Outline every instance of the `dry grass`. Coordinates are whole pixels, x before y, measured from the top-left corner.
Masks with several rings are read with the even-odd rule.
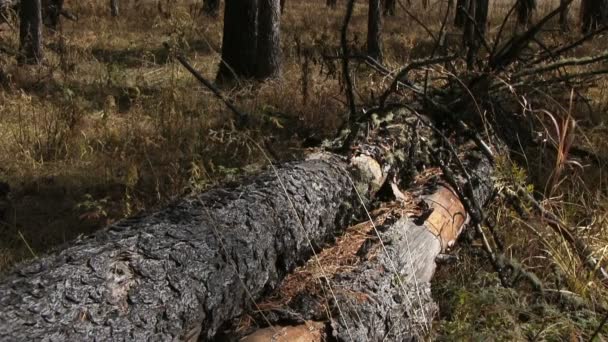
[[[265,162],[257,149],[236,137],[229,121],[232,115],[171,58],[173,51],[165,50],[163,42],[187,54],[201,74],[213,79],[219,62],[222,21],[203,17],[195,7],[179,2],[160,13],[156,4],[128,3],[117,20],[109,17],[106,0],[65,2],[81,19],[76,23],[65,21],[61,33],[46,36],[46,64],[40,67],[18,67],[13,57],[0,54],[0,67],[9,77],[0,96],[0,179],[11,184],[11,204],[0,223],[0,272],[17,262],[141,210],[151,210],[192,189],[200,190],[243,172],[259,169]],[[339,53],[338,39],[343,10],[326,10],[323,1],[288,1],[282,24],[284,63],[283,79],[262,84],[248,82],[237,89],[224,89],[242,109],[255,115],[248,133],[284,158],[298,157],[304,137],[322,138],[335,133],[346,112],[338,63],[321,57]],[[543,153],[531,153],[526,166],[529,176],[543,186],[549,172],[560,171],[550,180],[551,195],[545,204],[574,226],[600,259],[608,259],[608,203],[603,166],[570,167],[566,152],[556,158]],[[511,210],[498,206],[497,223],[510,255],[517,256],[525,266],[549,279],[557,267],[569,289],[596,303],[606,302],[607,292],[583,268],[567,246],[539,220],[519,221]],[[604,156],[608,155],[607,131],[608,81],[605,77],[583,91],[592,98],[591,108],[579,102],[570,107],[568,94],[554,102],[535,98],[536,103],[544,103],[560,128],[569,114],[579,122],[571,140]],[[384,30],[385,64],[393,70],[415,58],[428,56],[434,44],[425,31],[398,6],[396,16],[386,18]],[[363,65],[356,65],[355,80],[358,103],[370,103],[389,82]],[[438,32],[447,2],[437,0],[425,11],[418,2],[408,8],[433,32]],[[366,34],[366,6],[359,0],[352,20],[350,39],[354,48],[363,51]],[[495,34],[511,2],[492,2],[490,34]],[[575,49],[576,56],[597,53],[607,44],[604,36]],[[565,35],[553,29],[542,33],[546,42],[555,43],[580,36],[576,31]],[[3,24],[0,33],[1,45],[17,49],[16,33]],[[521,172],[505,167],[499,176],[507,182],[527,182]],[[541,1],[537,16],[555,7],[559,1]],[[449,25],[448,41],[457,49],[459,40],[456,31]],[[466,289],[471,280],[463,276],[455,284]],[[519,29],[511,22],[505,31],[514,32]],[[559,140],[559,129],[546,132]],[[571,24],[576,23],[576,8],[571,11]]]

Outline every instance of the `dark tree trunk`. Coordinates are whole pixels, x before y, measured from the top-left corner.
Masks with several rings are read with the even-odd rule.
[[[280,10],[281,14],[283,14],[285,6],[285,4],[286,0],[280,0]]]
[[[256,77],[260,79],[273,78],[280,77],[281,73],[281,52],[280,29],[280,0],[259,0],[258,10],[258,26],[257,49],[257,55],[256,60],[257,68]]]
[[[20,54],[17,61],[21,64],[36,64],[40,63],[43,57],[42,40],[42,17],[41,0],[22,0],[20,12]]]
[[[209,16],[214,18],[219,16],[220,4],[220,0],[204,0],[203,6],[203,10],[205,14]]]
[[[218,82],[230,81],[242,77],[249,78],[255,75],[257,36],[257,0],[225,0],[224,21],[223,37],[222,46],[222,58],[217,77]]]
[[[336,8],[337,4],[337,0],[326,0],[326,6],[333,9]]]
[[[110,12],[112,17],[118,17],[119,15],[119,0],[110,0]]]
[[[369,56],[381,62],[383,57],[382,48],[382,15],[381,0],[369,0],[368,21],[367,44],[367,52]]]
[[[463,37],[463,44],[466,50],[467,56],[467,68],[472,69],[477,60],[479,50],[485,37],[487,23],[489,2],[488,0],[469,0],[468,5],[468,9],[463,14],[465,18]]]
[[[23,341],[46,340],[53,341],[122,340],[145,341],[196,341],[199,335],[203,341],[213,336],[226,321],[238,316],[267,290],[274,288],[287,273],[311,255],[311,246],[319,247],[335,234],[336,227],[345,227],[352,214],[352,209],[361,206],[350,179],[369,183],[340,158],[325,153],[315,159],[285,165],[274,172],[265,173],[238,187],[218,189],[183,199],[155,214],[128,219],[117,223],[91,237],[79,240],[61,252],[19,265],[0,284],[0,341]]]
[[[474,0],[457,0],[456,7],[454,23],[455,26],[462,29],[467,21],[467,16],[466,14],[468,10],[469,6],[469,2]]]
[[[63,11],[63,6],[64,0],[42,0],[41,4],[42,8],[42,14],[43,22],[45,26],[53,30],[57,30],[60,23],[60,19]]]
[[[581,22],[582,27],[581,28],[583,33],[588,33],[608,23],[607,19],[608,5],[608,0],[581,0],[580,12]]]
[[[396,0],[384,0],[384,10],[383,14],[386,16],[394,16],[396,11]]]
[[[560,29],[564,32],[570,31],[569,30],[569,25],[568,20],[570,4],[569,2],[566,6],[567,0],[560,0],[560,6],[564,6],[561,12],[560,13],[559,19],[560,25]]]
[[[533,11],[536,9],[536,0],[517,0],[517,11],[518,23],[522,25],[527,26],[531,21]]]

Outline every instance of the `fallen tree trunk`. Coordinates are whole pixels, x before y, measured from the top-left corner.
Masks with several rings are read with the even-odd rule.
[[[363,232],[359,228],[352,239],[344,238],[335,246],[286,279],[275,295],[265,302],[260,303],[260,307],[267,308],[262,314],[269,321],[280,325],[259,330],[244,338],[242,342],[283,341],[323,341],[329,339],[339,341],[400,341],[421,340],[428,333],[437,309],[430,292],[430,282],[436,269],[436,259],[453,245],[470,218],[460,197],[436,170],[423,181],[423,185],[402,196],[406,203],[390,211],[377,226],[366,222],[368,238],[363,241],[355,237]],[[476,200],[483,204],[490,199],[493,190],[492,176],[493,168],[491,160],[478,153],[468,152],[463,162],[471,178],[471,185]],[[329,270],[337,269],[327,282],[314,281],[314,277],[329,277],[321,269]],[[461,188],[466,181],[458,178],[457,182]],[[340,255],[345,250],[352,251],[348,256]],[[281,327],[285,322],[298,325]],[[302,283],[318,284],[314,286],[297,285]],[[349,260],[347,264],[339,264],[344,260]],[[400,214],[402,218],[390,219]]]
[[[267,289],[271,289],[292,269],[311,255],[313,246],[320,246],[348,221],[357,201],[350,177],[360,179],[343,159],[325,153],[323,158],[288,164],[273,172],[265,173],[246,184],[232,189],[218,189],[184,199],[155,214],[122,221],[86,239],[78,241],[59,253],[19,265],[0,285],[0,340],[120,340],[182,340],[195,341],[199,337],[211,338],[226,321],[239,315]],[[365,179],[358,189],[369,195],[365,190],[370,179]]]

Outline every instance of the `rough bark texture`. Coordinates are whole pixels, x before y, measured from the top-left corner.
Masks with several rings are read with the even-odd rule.
[[[219,16],[220,4],[220,0],[204,0],[203,7],[204,13],[209,16],[211,17],[215,17]]]
[[[279,309],[289,315],[305,321],[311,329],[305,330],[300,327],[285,329],[276,326],[273,331],[279,331],[291,336],[292,341],[298,336],[304,336],[306,341],[324,341],[323,337],[339,341],[404,341],[421,340],[430,327],[437,309],[430,295],[430,282],[436,267],[436,257],[454,244],[464,225],[469,219],[465,207],[455,192],[441,181],[430,179],[422,188],[413,192],[419,193],[430,209],[430,214],[403,217],[396,220],[387,220],[377,228],[385,247],[381,246],[375,232],[370,232],[369,244],[363,243],[357,255],[362,260],[353,267],[343,266],[344,271],[333,276],[330,282],[333,294],[326,285],[324,292],[306,292],[296,295],[287,308]],[[493,186],[491,175],[493,169],[489,159],[473,151],[465,156],[465,164],[471,175],[474,195],[482,205],[491,197]],[[320,325],[311,325],[310,321],[321,321],[329,318],[330,325],[319,338],[315,328]],[[256,336],[267,336],[271,333],[270,329],[250,335],[246,342],[263,342]],[[331,317],[327,317],[323,310],[327,303],[331,311]],[[275,333],[276,341],[288,341]],[[464,184],[464,179],[456,179],[460,184]],[[313,337],[306,332],[315,331]]]
[[[367,52],[369,56],[381,62],[383,54],[382,53],[382,7],[381,0],[369,0],[368,21],[367,44]]]
[[[119,1],[117,0],[110,0],[110,12],[112,17],[118,17],[119,15]]]
[[[42,19],[41,0],[22,0],[20,14],[20,54],[17,61],[21,64],[36,64],[40,63],[43,57],[42,42]]]
[[[258,79],[275,78],[281,76],[281,51],[280,28],[281,7],[279,0],[259,0],[258,15],[257,59],[256,57],[257,70],[256,75]]]
[[[407,341],[423,337],[428,332],[437,309],[431,297],[430,282],[435,270],[435,258],[448,247],[450,241],[442,241],[439,231],[447,227],[436,227],[427,221],[421,224],[418,218],[401,218],[395,223],[382,228],[380,235],[386,246],[386,252],[378,250],[378,256],[370,261],[363,263],[351,272],[340,275],[333,280],[334,287],[341,290],[337,295],[338,302],[341,306],[342,316],[336,314],[332,321],[332,333],[340,341]],[[490,197],[492,187],[490,162],[485,159],[475,161],[476,195],[482,204]],[[437,206],[431,201],[427,201],[437,215],[441,215],[445,208]],[[460,209],[453,219],[467,213]]]
[[[285,193],[274,172],[268,172],[234,189],[217,189],[181,200],[156,214],[124,220],[88,238],[80,240],[61,252],[19,265],[0,285],[0,341],[25,341],[36,340],[59,341],[116,340],[157,341],[195,340],[199,335],[203,338],[211,338],[226,321],[237,316],[266,290],[273,288],[283,276],[312,254],[308,239],[315,245],[320,245],[339,227],[343,226],[351,214],[355,201],[347,165],[335,156],[289,164],[279,168],[278,173],[286,188]]]
[[[219,82],[232,80],[241,77],[249,78],[255,75],[257,36],[257,0],[225,0],[224,23],[222,46],[222,58],[217,77]]]

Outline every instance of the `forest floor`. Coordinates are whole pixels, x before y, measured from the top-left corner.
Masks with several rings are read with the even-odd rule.
[[[119,18],[110,18],[106,1],[66,1],[66,6],[80,18],[78,22],[64,21],[60,33],[46,33],[46,61],[42,67],[19,67],[11,55],[0,52],[0,65],[5,74],[0,81],[0,179],[12,188],[7,199],[0,198],[0,273],[19,261],[38,255],[82,235],[139,212],[153,210],[189,192],[198,191],[261,169],[269,163],[262,146],[276,159],[295,159],[303,153],[308,142],[334,136],[347,113],[338,61],[322,57],[339,55],[339,31],[344,13],[342,3],[334,11],[326,8],[323,1],[288,1],[282,21],[283,79],[261,83],[244,81],[237,87],[223,90],[254,118],[247,129],[252,141],[238,139],[231,124],[233,115],[172,58],[176,51],[184,52],[202,74],[213,80],[220,60],[222,19],[203,16],[199,6],[126,3]],[[440,340],[581,340],[590,337],[602,318],[596,307],[607,305],[608,291],[584,269],[566,245],[538,217],[522,221],[505,203],[498,203],[493,209],[498,235],[504,239],[505,254],[517,257],[525,268],[536,272],[545,282],[578,295],[582,300],[580,308],[540,304],[525,290],[503,288],[474,240],[455,251],[461,261],[441,268],[433,286],[442,310],[434,338]],[[608,258],[608,203],[606,179],[603,166],[574,167],[557,170],[551,150],[535,151],[525,154],[523,169],[501,170],[497,178],[515,179],[523,184],[534,183],[548,196],[544,204],[572,224],[601,260]],[[396,16],[384,19],[384,64],[392,71],[414,59],[428,57],[434,45],[423,25],[437,33],[446,8],[445,2],[437,0],[424,10],[419,2],[407,7],[419,20],[414,20],[398,5]],[[558,124],[566,114],[578,119],[575,144],[608,158],[608,78],[581,90],[592,99],[591,103],[569,103],[570,93],[555,101],[560,110],[548,108]],[[391,82],[362,63],[354,66],[358,103],[370,103]],[[351,45],[363,52],[366,38],[367,6],[359,4],[355,9],[350,34]],[[18,49],[16,21],[11,24],[0,24],[0,47],[8,51]],[[490,34],[495,33],[511,3],[492,1]],[[567,34],[560,33],[555,22],[543,35],[546,40],[556,42],[581,37],[576,28]],[[599,37],[574,50],[579,56],[597,53],[608,43],[608,37]],[[451,24],[446,41],[457,50],[460,39]],[[556,6],[558,1],[542,2],[537,12],[543,13]],[[547,136],[559,136],[560,126],[547,125]],[[571,26],[578,23],[572,10]],[[507,29],[517,31],[514,23]]]

